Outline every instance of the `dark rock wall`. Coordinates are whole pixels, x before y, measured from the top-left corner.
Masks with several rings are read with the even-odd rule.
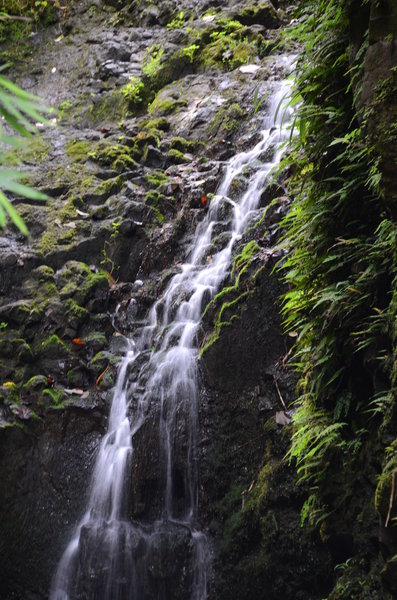
[[[1,475],[0,498],[1,511],[0,530],[0,548],[1,564],[0,597],[5,598],[22,598],[38,600],[48,597],[49,579],[53,571],[78,518],[82,514],[87,497],[95,452],[103,430],[101,415],[92,411],[71,409],[46,417],[45,421],[26,427],[12,427],[2,430],[0,441],[0,469]]]
[[[65,3],[66,10],[46,28],[33,25],[34,34],[1,49],[15,65],[9,74],[25,89],[40,95],[59,110],[57,127],[48,126],[19,152],[5,159],[30,172],[32,184],[49,194],[47,203],[34,204],[14,199],[32,234],[27,240],[9,226],[0,237],[0,555],[0,596],[5,599],[47,598],[50,580],[68,539],[85,506],[93,462],[105,425],[119,357],[125,349],[126,340],[178,267],[193,232],[222,176],[225,160],[255,143],[267,103],[254,115],[253,94],[259,85],[261,95],[271,91],[289,65],[277,49],[281,25],[287,20],[288,3],[255,2],[99,2]],[[228,494],[235,467],[249,473],[240,480],[237,507],[241,501],[241,486],[249,486],[262,460],[264,411],[273,414],[277,399],[273,378],[274,364],[286,350],[274,302],[281,289],[267,268],[240,320],[247,333],[236,343],[242,329],[230,331],[227,351],[209,350],[203,381],[210,389],[203,398],[202,489],[202,526],[222,527],[228,513],[222,508],[220,521],[215,504]],[[158,513],[159,462],[155,411],[137,437],[131,480],[131,519],[146,519]],[[233,464],[227,450],[244,444],[245,450]],[[292,398],[292,385],[279,381],[282,394]],[[260,69],[246,74],[238,67],[253,62]],[[211,583],[212,597],[220,593],[218,584]],[[235,410],[242,430],[234,429]],[[257,440],[251,450],[248,443],[252,435]],[[269,193],[262,206],[273,199]]]
[[[214,593],[211,597],[221,600],[229,600],[236,595],[242,599],[252,598],[265,600],[323,598],[332,580],[328,551],[321,542],[318,534],[309,528],[302,529],[300,513],[304,496],[302,487],[298,486],[294,468],[286,463],[285,454],[288,449],[290,432],[288,425],[276,423],[280,416],[285,416],[284,407],[292,404],[296,379],[285,367],[290,342],[282,334],[279,311],[282,286],[273,273],[276,259],[272,259],[255,279],[254,291],[243,305],[239,317],[219,337],[202,356],[202,376],[206,391],[203,398],[202,421],[203,436],[202,504],[216,548]]]

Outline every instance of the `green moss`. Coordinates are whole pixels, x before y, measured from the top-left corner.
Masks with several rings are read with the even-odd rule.
[[[87,160],[87,156],[91,148],[92,144],[85,140],[81,140],[75,139],[69,141],[66,145],[65,150],[66,148],[66,154],[75,161],[81,162],[85,162]]]
[[[48,388],[43,390],[42,395],[43,400],[49,399],[53,408],[60,409],[64,408],[67,397],[61,389],[57,388]]]
[[[247,266],[256,253],[261,249],[255,240],[252,240],[246,244],[238,255],[234,258],[233,265],[233,271],[235,269],[241,273],[242,269]]]
[[[36,391],[36,390],[45,388],[48,384],[47,377],[43,375],[36,375],[32,377],[23,385],[23,390],[29,392]]]
[[[160,209],[161,201],[166,197],[161,193],[157,191],[153,190],[146,193],[145,198],[145,203],[151,206],[154,212],[156,219],[159,224],[164,224],[165,218]]]
[[[203,320],[207,318],[209,314],[215,312],[213,320],[213,329],[208,340],[202,348],[200,352],[201,357],[219,338],[225,327],[231,326],[235,320],[239,318],[238,310],[243,301],[252,293],[254,283],[259,271],[255,271],[253,275],[249,276],[248,269],[253,260],[260,249],[259,245],[252,239],[241,250],[238,255],[234,258],[231,278],[235,282],[231,285],[227,285],[215,295],[213,299],[207,306],[203,314]]]
[[[2,162],[8,166],[19,166],[22,162],[29,163],[35,163],[35,164],[43,162],[48,156],[50,148],[49,142],[44,141],[41,135],[36,135],[28,139],[25,139],[22,145],[15,148],[7,152],[2,155]]]
[[[58,238],[55,231],[51,230],[52,231],[45,231],[40,239],[39,246],[38,250],[40,255],[44,256],[48,256],[53,252],[56,247],[58,242]]]
[[[107,351],[102,350],[97,353],[89,363],[89,367],[93,374],[97,377],[104,372],[106,368],[110,369],[117,366],[119,362],[119,357],[115,356]]]
[[[188,157],[180,151],[174,148],[173,148],[168,151],[167,156],[168,161],[173,164],[185,164],[190,162],[190,158]]]
[[[40,239],[38,249],[38,253],[42,256],[47,256],[53,253],[57,246],[68,245],[75,239],[77,233],[75,229],[61,230],[55,229],[56,225],[52,228],[44,232]]]
[[[81,374],[78,369],[71,369],[67,372],[66,377],[69,385],[72,386],[76,386],[80,385],[81,378]]]
[[[167,29],[179,29],[183,28],[185,21],[186,16],[184,11],[180,11],[177,16],[170,21],[167,25]]]
[[[64,101],[59,105],[58,110],[58,117],[60,122],[68,120],[68,118],[73,108],[73,102],[69,100],[65,101]]]
[[[67,298],[64,304],[65,308],[65,314],[68,318],[68,320],[72,319],[77,321],[80,323],[89,318],[89,311],[85,308],[81,306],[72,298]]]
[[[104,166],[110,166],[120,173],[126,170],[133,170],[139,167],[138,165],[132,156],[131,149],[126,145],[119,143],[111,143],[106,140],[102,140],[89,152],[88,157],[95,160],[100,164]]]
[[[257,56],[257,44],[255,40],[249,40],[244,35],[246,29],[237,21],[229,20],[231,21],[217,22],[217,29],[210,34],[211,41],[205,45],[199,56],[200,64],[207,68],[216,67],[229,70],[235,68],[252,60]]]
[[[20,362],[24,363],[31,362],[33,355],[32,349],[29,343],[24,338],[20,337],[20,332],[11,330],[5,332],[4,335],[0,336],[0,356],[3,356],[9,359],[16,357]],[[31,314],[29,310],[29,318]]]
[[[42,285],[42,291],[45,298],[49,299],[49,298],[57,296],[58,292],[56,285],[54,282],[47,282],[43,284]]]
[[[243,23],[248,25],[255,24],[265,24],[269,27],[276,27],[279,23],[279,18],[276,10],[272,4],[268,2],[258,2],[242,6],[237,12],[238,19]]]
[[[98,197],[105,199],[112,195],[117,194],[120,190],[123,183],[123,179],[119,176],[113,178],[105,180],[95,185],[91,190],[88,186],[83,194],[88,196],[91,194]]]
[[[158,132],[168,132],[170,128],[170,124],[169,120],[164,117],[157,118],[149,119],[143,121],[141,124],[142,128],[150,132],[154,132],[155,134]]]
[[[54,277],[55,273],[53,268],[47,265],[40,265],[40,266],[33,270],[31,274],[37,277],[40,283],[45,283],[49,281],[54,281]]]
[[[109,281],[108,276],[105,271],[93,272],[87,264],[76,261],[68,261],[58,274],[58,285],[60,288],[60,297],[65,300],[71,297],[79,305],[84,304],[88,298],[94,295],[97,289],[101,289],[108,290],[109,286]],[[72,309],[77,309],[76,304],[71,304]]]
[[[48,355],[50,356],[54,354],[57,356],[60,354],[62,355],[66,355],[71,353],[71,351],[64,341],[59,338],[56,334],[53,334],[41,342],[39,350],[40,350],[40,354]]]
[[[6,392],[5,396],[7,404],[19,404],[20,400],[19,386],[16,383],[12,382],[4,382],[2,388],[4,388],[0,391],[4,391]]]
[[[104,351],[100,351],[94,356],[90,362],[90,366],[95,368],[98,372],[99,373],[105,369],[109,362],[110,357],[109,353]]]
[[[187,101],[183,99],[175,99],[165,98],[161,91],[155,98],[149,107],[149,114],[154,115],[167,115],[174,114],[178,112],[183,108],[187,106]]]
[[[161,171],[151,171],[149,174],[145,175],[144,179],[151,187],[156,188],[157,188],[168,182],[168,178],[166,174]]]
[[[88,344],[95,346],[100,346],[104,347],[108,345],[108,342],[106,336],[101,332],[95,331],[91,331],[89,334],[84,337],[85,342]]]
[[[81,118],[87,119],[94,125],[100,125],[102,126],[107,123],[116,123],[125,118],[128,113],[129,105],[128,101],[122,91],[122,89],[117,89],[105,93],[98,97],[90,98],[91,101],[86,108],[79,107],[79,104],[75,105],[74,113],[78,115],[79,111],[82,111]],[[83,97],[81,104],[84,106],[85,99]]]
[[[136,160],[140,160],[142,162],[146,161],[148,151],[150,146],[158,147],[160,144],[160,140],[163,135],[161,131],[157,130],[153,130],[149,131],[140,131],[133,139],[133,143],[131,147],[131,154]]]
[[[58,21],[59,17],[58,13],[59,5],[54,3],[50,3],[45,0],[36,0],[33,4],[27,0],[9,0],[6,2],[2,3],[2,11],[7,15],[11,15],[16,18],[3,18],[0,22],[0,42],[3,43],[11,40],[17,47],[23,39],[31,35],[41,27],[47,27],[54,24]]]
[[[239,314],[236,311],[237,306],[241,304],[244,299],[252,292],[246,291],[230,301],[223,303],[214,321],[214,327],[207,342],[205,344],[201,349],[200,356],[203,356],[205,352],[215,344],[221,335],[224,328],[231,326],[235,320],[239,318]],[[235,288],[227,288],[227,293],[228,293]]]
[[[225,135],[238,129],[239,124],[241,120],[246,117],[246,112],[242,109],[238,103],[232,103],[232,104],[221,109],[217,112],[214,118],[210,123],[208,127],[208,133],[213,136],[218,135]]]
[[[184,152],[194,151],[198,147],[198,142],[195,140],[189,140],[182,137],[178,136],[172,138],[170,144],[170,150],[174,149],[179,151],[183,153]]]

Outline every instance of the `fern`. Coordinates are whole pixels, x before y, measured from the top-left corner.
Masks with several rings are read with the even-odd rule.
[[[280,265],[287,287],[283,303],[284,324],[287,330],[297,336],[292,361],[301,376],[292,444],[287,458],[296,462],[300,479],[312,487],[303,511],[302,518],[312,509],[315,521],[337,509],[343,511],[343,493],[335,483],[341,467],[353,473],[364,449],[364,440],[372,433],[374,419],[381,430],[391,420],[391,373],[396,338],[397,293],[391,293],[397,282],[396,227],[385,211],[382,195],[382,178],[379,158],[367,138],[366,115],[355,103],[361,83],[363,59],[368,45],[367,33],[352,62],[350,57],[348,3],[337,0],[304,3],[300,11],[298,24],[287,35],[304,44],[305,49],[298,62],[291,103],[295,103],[297,116],[294,126],[298,134],[292,137],[288,153],[281,166],[289,173],[288,188],[294,202],[283,223],[285,233],[282,244],[290,252]],[[332,489],[333,507],[327,500]]]

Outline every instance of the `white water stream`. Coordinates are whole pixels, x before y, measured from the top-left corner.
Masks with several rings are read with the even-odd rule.
[[[215,197],[211,200],[206,216],[197,228],[187,252],[187,259],[151,310],[147,320],[136,339],[130,341],[130,348],[121,364],[110,413],[108,432],[101,443],[96,462],[87,509],[62,557],[55,576],[50,596],[51,600],[170,600],[174,597],[168,589],[165,576],[156,583],[152,575],[162,561],[174,561],[173,550],[184,547],[190,575],[186,575],[186,600],[206,600],[210,546],[205,534],[199,530],[197,510],[198,492],[197,448],[199,434],[197,376],[197,332],[205,306],[218,290],[228,274],[235,245],[252,220],[259,217],[258,205],[270,173],[279,162],[282,153],[281,144],[286,138],[287,118],[281,128],[282,110],[277,110],[288,89],[288,83],[279,83],[271,99],[259,142],[250,150],[239,153],[228,162],[225,175]],[[128,517],[129,505],[128,480],[130,476],[134,437],[145,422],[153,403],[157,403],[160,457],[163,470],[159,492],[161,507],[156,518],[149,523],[132,523]],[[237,201],[229,198],[230,188],[236,177],[245,175],[249,172],[245,191]],[[221,227],[224,247],[214,246],[211,239]],[[230,207],[227,220],[223,219],[225,203]],[[177,475],[180,491],[176,500],[175,488]],[[134,401],[133,415],[128,417],[132,397]],[[134,366],[137,374],[131,381]]]

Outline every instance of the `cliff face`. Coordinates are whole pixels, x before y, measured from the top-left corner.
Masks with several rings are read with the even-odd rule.
[[[212,1],[151,2],[75,2],[49,26],[15,45],[4,45],[18,83],[58,108],[57,127],[47,127],[17,154],[8,154],[6,161],[30,172],[32,183],[50,196],[45,205],[14,199],[29,228],[29,240],[8,228],[0,239],[0,384],[0,596],[5,599],[47,598],[50,581],[67,542],[86,504],[95,456],[106,428],[117,366],[128,342],[181,264],[198,222],[202,221],[230,158],[256,144],[271,93],[288,73],[298,47],[280,36],[292,15],[289,2]],[[396,590],[393,563],[396,543],[392,528],[385,527],[392,482],[393,465],[384,449],[394,441],[393,412],[380,436],[369,434],[352,471],[326,455],[320,467],[330,474],[329,487],[322,488],[332,514],[321,526],[301,525],[301,508],[310,493],[310,485],[297,483],[296,467],[285,460],[294,431],[287,408],[293,403],[297,378],[287,366],[296,331],[283,335],[280,296],[287,290],[274,269],[286,252],[280,244],[280,220],[287,214],[296,188],[288,193],[284,175],[262,192],[262,214],[234,246],[231,270],[221,291],[208,306],[201,321],[199,372],[199,521],[213,545],[209,599],[294,600],[301,598],[390,598]],[[381,174],[380,206],[395,220],[396,11],[392,1],[370,5],[352,2],[343,25],[343,50],[350,58],[361,50],[360,94],[355,96],[355,110],[366,112],[365,133]],[[127,482],[130,523],[150,521],[158,514],[162,464],[158,446],[158,410],[155,406],[134,440],[134,458]],[[181,577],[158,555],[152,566],[154,597],[187,600],[184,542],[172,552]],[[366,398],[395,381],[392,369],[374,366],[371,351],[360,365],[337,349],[352,373],[349,393],[363,393]],[[386,311],[393,291],[393,267],[387,266],[387,275],[376,281],[369,304]],[[250,171],[234,179],[232,201],[246,188]],[[388,326],[388,361],[393,352],[394,334]],[[213,247],[223,245],[222,230],[214,232]],[[383,468],[383,476],[375,511],[373,496]],[[254,90],[266,98],[255,113]],[[336,330],[329,312],[320,327]],[[222,223],[231,218],[225,205]],[[369,25],[368,47],[363,46]],[[295,166],[285,174],[291,180]]]
[[[45,204],[14,199],[32,234],[29,240],[8,228],[1,239],[1,408],[1,595],[5,598],[45,598],[48,594],[50,579],[87,500],[94,459],[104,433],[119,360],[127,348],[126,338],[133,334],[182,261],[196,225],[204,218],[230,156],[254,146],[268,106],[266,100],[254,115],[254,90],[267,97],[288,73],[291,59],[277,48],[283,23],[288,22],[288,5],[267,2],[187,3],[71,3],[55,23],[22,40],[18,46],[5,46],[19,84],[59,109],[57,127],[47,126],[17,154],[9,154],[5,159],[29,171],[32,183],[50,196]],[[200,517],[204,529],[213,538],[219,562],[210,586],[210,597],[231,597],[235,580],[230,577],[231,521],[249,499],[257,472],[265,465],[273,482],[272,504],[282,497],[286,507],[271,517],[269,539],[277,538],[281,519],[298,540],[299,499],[294,498],[293,474],[288,492],[283,491],[281,459],[288,441],[283,428],[275,425],[274,414],[293,398],[293,382],[280,361],[288,350],[281,331],[278,309],[281,285],[271,272],[281,254],[271,251],[277,240],[277,223],[289,204],[282,183],[275,184],[262,195],[262,208],[276,200],[268,214],[234,249],[241,278],[221,303],[215,302],[202,322],[202,348],[207,345],[218,309],[227,301],[229,326],[213,337],[201,360]],[[155,406],[136,438],[128,498],[131,522],[150,520],[159,512],[162,463],[158,445],[158,411]],[[254,586],[258,596],[266,583],[269,598],[311,587],[305,562],[310,540],[300,549],[299,569],[292,552],[273,584],[273,543],[268,542],[259,568],[244,570],[243,583],[266,567]],[[167,585],[167,598],[188,598],[189,592],[160,557],[152,570],[154,587]],[[250,526],[255,538],[250,551],[253,561],[266,535],[257,535],[259,508],[248,502],[256,520]],[[234,182],[236,198],[248,183],[249,169]],[[222,231],[213,238],[213,247],[222,246]],[[271,414],[269,439],[262,426]],[[251,593],[251,588],[242,583],[241,594]],[[246,553],[244,545],[237,551],[237,560]],[[320,560],[313,559],[317,569],[324,570]],[[286,568],[290,574],[288,584],[283,583]],[[224,222],[231,218],[224,208]]]

